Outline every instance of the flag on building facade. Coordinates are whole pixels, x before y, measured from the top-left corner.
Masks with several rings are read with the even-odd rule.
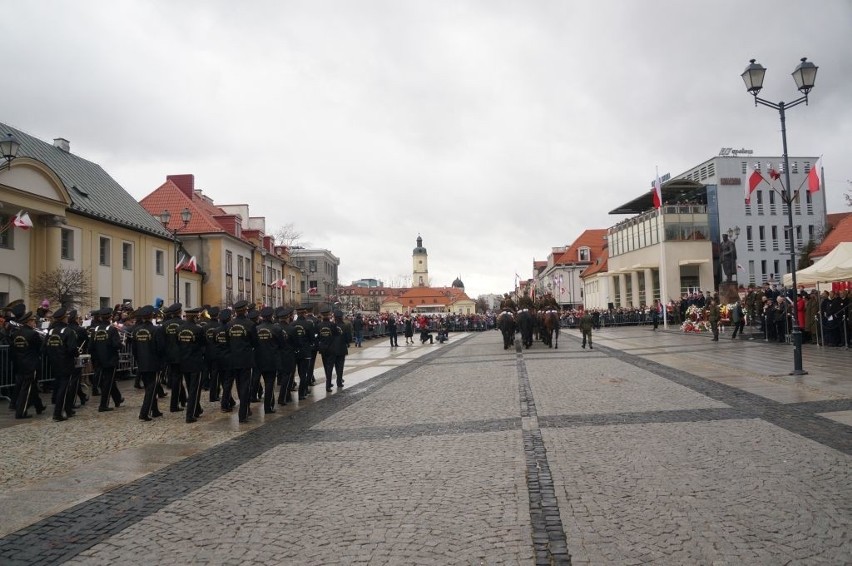
[[[308,294],[311,295],[317,295],[318,293],[318,289],[315,287],[311,287],[310,289],[309,287]]]
[[[13,222],[13,226],[27,230],[33,227],[32,221],[28,213],[22,210],[14,217]]]
[[[808,192],[812,193],[817,192],[821,189],[823,179],[822,178],[822,155],[820,157],[810,170],[808,174]]]
[[[183,268],[197,274],[198,269],[197,266],[197,261],[195,256],[191,256],[185,264]]]
[[[175,272],[176,272],[180,271],[183,267],[185,263],[187,258],[184,254],[181,254],[180,258],[176,265],[175,266]]]
[[[745,203],[750,205],[750,195],[760,183],[764,179],[756,167],[748,177],[745,184]]]

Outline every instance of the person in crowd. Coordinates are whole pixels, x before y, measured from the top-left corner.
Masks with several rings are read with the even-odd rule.
[[[159,410],[156,389],[159,373],[162,368],[165,349],[165,335],[159,332],[153,323],[154,309],[152,305],[145,305],[137,311],[136,316],[140,321],[135,325],[131,334],[131,345],[137,367],[144,389],[144,395],[138,418],[143,421],[150,421],[154,418],[162,417],[163,413]]]
[[[738,299],[733,304],[730,315],[731,322],[733,327],[733,331],[731,337],[732,340],[736,339],[738,333],[742,339],[742,333],[744,329],[745,321],[745,313],[742,306],[742,301]]]
[[[354,334],[355,347],[362,347],[363,338],[363,334],[365,325],[362,313],[358,312],[360,313],[356,313],[355,317],[352,323],[352,326]]]
[[[275,382],[281,363],[281,355],[280,351],[284,344],[283,330],[275,321],[273,307],[265,306],[260,311],[260,322],[256,325],[257,345],[255,353],[256,368],[263,380],[263,393],[264,414],[275,413]]]
[[[182,378],[187,387],[186,410],[185,419],[186,423],[195,423],[204,411],[200,406],[201,386],[201,375],[205,368],[204,353],[206,348],[205,339],[205,330],[198,320],[202,310],[201,307],[187,309],[185,312],[186,318],[178,331],[178,344],[180,355],[180,367]]]
[[[53,322],[48,332],[44,347],[45,355],[50,363],[51,373],[54,380],[54,405],[53,421],[64,421],[75,414],[73,410],[67,410],[67,399],[69,382],[75,366],[75,361],[78,356],[77,334],[68,328],[68,313],[63,306],[52,313]]]
[[[589,349],[593,349],[592,338],[592,332],[594,325],[594,321],[592,316],[589,311],[584,311],[579,322],[579,326],[582,336],[582,348],[585,349],[587,341],[588,343]]]
[[[41,360],[42,339],[40,334],[36,331],[36,320],[33,312],[26,312],[23,316],[17,319],[17,325],[12,329],[11,343],[14,361],[16,398],[15,409],[15,419],[23,419],[32,417],[27,412],[30,406],[34,406],[38,415],[46,409],[38,393],[37,374]]]
[[[119,353],[122,347],[122,341],[118,331],[112,323],[103,322],[94,330],[92,346],[96,353],[101,374],[99,379],[101,396],[98,411],[105,412],[114,410],[109,405],[110,396],[116,408],[121,406],[124,400],[117,386],[116,375],[119,359]],[[99,311],[102,317],[110,317],[112,311],[107,307]]]
[[[388,317],[386,324],[386,329],[389,337],[390,343],[390,348],[398,347],[398,338],[397,323],[396,318],[392,313]]]
[[[404,323],[404,333],[405,341],[406,345],[414,345],[413,334],[413,322],[410,315],[405,315],[403,323]]]
[[[239,400],[239,415],[238,419],[240,423],[246,423],[250,414],[251,384],[251,375],[254,364],[254,350],[257,345],[257,336],[255,326],[247,316],[248,306],[248,300],[239,300],[234,305],[234,317],[227,325],[230,367],[237,385]]]
[[[711,298],[708,307],[708,321],[710,322],[712,334],[713,336],[712,341],[719,342],[719,322],[721,318],[720,309],[715,298]]]

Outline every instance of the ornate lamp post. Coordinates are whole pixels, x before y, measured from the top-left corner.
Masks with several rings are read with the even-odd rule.
[[[182,229],[186,228],[191,219],[192,215],[188,207],[185,207],[181,213],[182,225],[170,230],[169,225],[171,218],[170,212],[166,209],[160,215],[159,219],[165,229],[169,231],[172,235],[173,242],[175,247],[175,258],[176,264],[179,259],[179,255],[181,246],[181,242],[177,237],[177,233]],[[174,292],[175,302],[179,302],[179,273],[180,269],[176,265],[174,277]]]
[[[786,109],[794,107],[802,103],[807,104],[809,92],[813,89],[818,67],[803,57],[792,74],[798,90],[804,95],[789,103],[782,102],[774,103],[758,97],[759,93],[762,89],[766,69],[752,58],[741,76],[749,93],[753,95],[756,106],[760,104],[778,111],[780,115],[782,139],[784,171],[786,187],[782,197],[783,202],[787,205],[788,219],[787,229],[789,237],[791,271],[794,299],[798,291],[796,273],[796,256],[792,208],[792,203],[797,195],[793,195],[790,181],[786,129]],[[790,375],[804,375],[808,373],[802,369],[802,341],[801,330],[798,325],[797,317],[794,312],[792,319],[792,330],[791,334],[794,347],[794,369]]]

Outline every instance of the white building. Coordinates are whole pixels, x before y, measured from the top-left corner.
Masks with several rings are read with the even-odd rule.
[[[605,299],[601,294],[586,293],[596,297],[595,304],[586,304],[587,308],[625,307],[647,305],[660,296],[661,282],[665,288],[666,300],[675,299],[692,290],[717,290],[724,277],[717,257],[722,234],[731,234],[736,240],[738,271],[735,281],[741,286],[781,280],[782,275],[791,271],[789,241],[786,236],[787,210],[782,198],[784,174],[773,180],[769,169],[780,170],[781,157],[753,157],[749,150],[726,151],[665,182],[662,188],[664,205],[659,209],[653,209],[651,188],[610,213],[635,215],[608,229],[608,271],[595,273],[593,280],[584,280],[584,286],[606,277],[609,294]],[[789,159],[792,191],[799,190],[799,197],[793,202],[793,230],[797,252],[811,240],[818,240],[823,232],[826,219],[825,191],[807,193],[807,174],[817,157],[793,157]],[[762,182],[750,196],[750,203],[746,204],[747,177],[756,165],[769,182]],[[660,281],[661,261],[665,262],[664,281]],[[659,245],[661,233],[664,244],[662,251]]]

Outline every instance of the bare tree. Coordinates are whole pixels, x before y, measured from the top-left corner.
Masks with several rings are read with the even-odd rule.
[[[852,180],[847,180],[847,184],[851,187],[850,188],[844,195],[845,198],[848,206],[852,207]]]
[[[276,230],[273,235],[276,245],[286,246],[286,247],[291,249],[295,247],[309,247],[310,243],[302,240],[303,235],[301,231],[297,230],[294,223],[287,223]]]
[[[89,272],[79,269],[61,267],[54,270],[42,273],[36,277],[29,287],[29,297],[37,302],[47,299],[53,305],[57,305],[68,308],[91,305],[93,294]]]
[[[479,295],[475,301],[475,311],[478,313],[483,314],[488,311],[488,302],[484,295]]]

